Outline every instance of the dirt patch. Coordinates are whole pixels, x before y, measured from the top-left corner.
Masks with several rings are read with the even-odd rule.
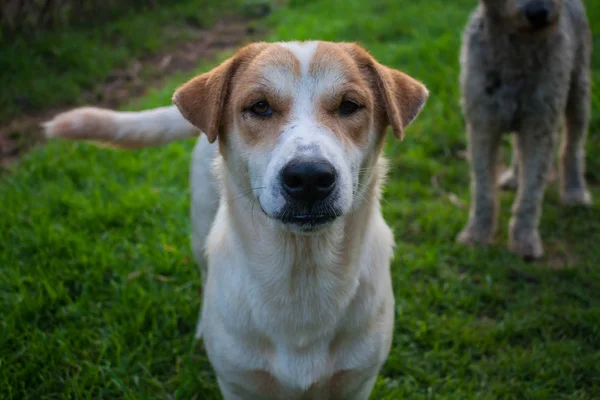
[[[192,38],[181,43],[170,50],[138,59],[131,60],[126,67],[113,72],[103,82],[82,95],[76,105],[83,104],[111,108],[116,108],[132,99],[141,95],[149,89],[159,87],[166,78],[174,73],[190,71],[198,66],[199,60],[213,57],[218,53],[238,46],[259,33],[250,19],[232,16],[222,19],[209,29],[200,29],[192,26],[185,28],[190,30]],[[31,147],[44,141],[39,124],[60,112],[72,108],[75,104],[47,108],[17,117],[0,126],[0,170],[10,166]]]

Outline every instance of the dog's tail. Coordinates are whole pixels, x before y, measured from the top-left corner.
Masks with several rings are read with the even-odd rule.
[[[181,114],[176,106],[168,106],[149,110],[136,112],[119,112],[106,109],[87,107],[75,109],[58,115],[51,120],[42,124],[46,137],[73,140],[93,141],[99,144],[125,149],[136,149],[162,145],[185,138],[196,137],[200,134],[200,130],[187,121]]]

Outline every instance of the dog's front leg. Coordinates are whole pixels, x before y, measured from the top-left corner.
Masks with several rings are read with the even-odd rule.
[[[589,64],[584,63],[573,77],[566,111],[566,128],[565,137],[561,151],[560,163],[561,167],[561,202],[566,205],[592,205],[592,197],[586,187],[585,178],[585,142],[589,125],[591,96]]]
[[[517,196],[513,207],[509,233],[509,248],[514,252],[525,258],[540,258],[543,254],[543,247],[538,229],[542,211],[542,205],[544,193],[547,183],[547,178],[552,165],[553,153],[558,135],[558,123],[538,122],[527,124],[518,135],[520,154],[519,162],[521,167],[520,172]]]
[[[467,126],[469,152],[471,171],[471,204],[468,223],[464,230],[459,234],[457,241],[468,245],[479,244],[490,244],[493,240],[496,229],[497,210],[496,165],[499,143],[501,135],[485,124],[471,124]]]

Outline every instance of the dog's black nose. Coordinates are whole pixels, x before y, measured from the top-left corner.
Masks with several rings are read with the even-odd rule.
[[[526,6],[525,10],[525,14],[528,20],[533,27],[533,28],[538,29],[545,27],[549,24],[549,19],[550,13],[548,8],[544,1],[532,1]]]
[[[333,191],[336,185],[337,177],[336,171],[333,165],[327,161],[322,160],[316,161],[293,161],[286,165],[282,171],[281,179],[283,189],[287,195],[296,200],[312,202],[323,200],[329,196]]]

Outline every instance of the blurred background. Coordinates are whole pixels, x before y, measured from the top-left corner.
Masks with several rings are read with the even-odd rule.
[[[397,238],[397,251],[392,268],[397,309],[393,349],[374,390],[373,399],[600,399],[600,55],[600,1],[584,0],[594,37],[592,118],[587,146],[587,179],[597,203],[590,209],[565,209],[559,205],[557,181],[550,182],[546,195],[541,229],[547,254],[540,262],[526,263],[506,251],[509,210],[515,194],[503,192],[498,246],[471,250],[453,244],[468,215],[469,184],[464,123],[459,104],[458,59],[462,30],[478,0],[279,0],[0,0],[0,399],[219,399],[215,379],[201,346],[192,340],[200,302],[200,277],[190,251],[188,171],[193,140],[135,152],[110,151],[87,144],[42,140],[39,124],[61,111],[80,105],[93,105],[135,111],[169,104],[174,89],[194,75],[213,68],[246,41],[307,40],[359,41],[382,63],[409,73],[427,84],[432,97],[401,143],[389,138],[385,151],[392,164],[382,209]],[[503,143],[503,163],[508,162],[509,137]]]
[[[54,107],[88,103],[116,106],[151,86],[153,82],[177,71],[188,70],[198,65],[198,60],[217,50],[234,46],[245,39],[253,30],[248,25],[248,20],[269,14],[276,3],[266,1],[206,0],[167,1],[163,0],[3,0],[0,4],[0,84],[2,88],[0,95],[0,160],[5,165],[23,148],[27,148],[31,137],[23,138],[25,129],[28,136],[36,136],[37,127],[29,129],[28,118],[51,115],[44,112]]]

